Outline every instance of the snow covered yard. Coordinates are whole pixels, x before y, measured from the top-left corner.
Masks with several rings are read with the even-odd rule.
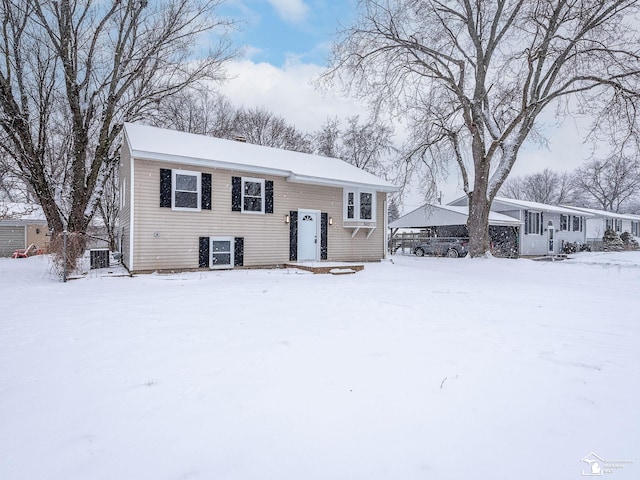
[[[590,472],[590,464],[581,460],[591,452],[608,461],[633,462],[604,475],[617,480],[640,477],[640,252],[613,254],[580,254],[564,262],[490,259],[486,260],[394,257],[392,262],[369,264],[357,275],[314,275],[293,270],[245,270],[113,278],[91,277],[63,284],[51,275],[47,257],[0,261],[0,479],[279,479],[572,479]]]

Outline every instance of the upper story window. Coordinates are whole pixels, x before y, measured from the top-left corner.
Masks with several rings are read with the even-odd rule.
[[[265,188],[264,190],[265,183],[263,179],[246,178],[242,177],[242,211],[249,212],[264,213]]]
[[[372,215],[373,211],[373,194],[369,192],[360,192],[360,220],[371,220],[373,219]]]
[[[248,177],[232,177],[232,184],[231,207],[233,211],[248,213],[256,213],[269,214],[273,213],[274,203],[274,181]]]
[[[192,211],[211,210],[211,194],[212,178],[211,174],[185,170],[169,169],[160,169],[160,207],[181,211]]]
[[[573,231],[582,231],[583,229],[583,217],[575,216],[573,216]]]
[[[526,211],[525,230],[525,234],[542,234],[542,224],[541,213],[539,212]]]
[[[375,221],[376,215],[376,195],[374,191],[354,189],[352,190],[344,190],[344,220],[367,221]]]
[[[181,170],[172,170],[172,208],[177,209],[200,210],[201,182],[201,177],[200,172]]]
[[[612,230],[613,228],[613,219],[608,218],[607,220],[606,218],[606,230]]]
[[[347,195],[347,211],[346,218],[349,219],[355,219],[355,193],[353,192],[348,192]]]
[[[568,229],[569,220],[569,216],[567,215],[561,214],[560,217],[560,230],[563,231],[567,231]]]
[[[622,232],[622,219],[616,219],[615,222],[615,231],[618,232]]]

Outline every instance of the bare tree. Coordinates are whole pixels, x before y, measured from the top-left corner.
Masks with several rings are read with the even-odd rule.
[[[559,0],[504,0],[482,1],[459,0],[363,0],[358,20],[334,47],[330,70],[324,77],[326,81],[340,80],[350,91],[370,100],[375,108],[388,108],[412,126],[410,158],[426,164],[426,150],[432,155],[431,168],[443,168],[432,160],[455,158],[469,202],[470,254],[477,257],[489,251],[488,219],[491,203],[513,167],[521,147],[533,131],[539,114],[549,107],[563,102],[568,108],[571,97],[607,97],[625,105],[624,100],[636,98],[638,75],[638,39],[630,19],[638,10],[637,0],[586,0],[578,2]],[[592,104],[585,100],[586,109]]]
[[[630,203],[640,200],[640,163],[636,157],[617,156],[606,160],[592,160],[582,167],[577,169],[574,175],[574,187],[583,194],[584,203],[590,206],[613,212],[620,212],[625,203]]]
[[[97,207],[105,185],[117,164],[117,149],[123,121],[134,121],[142,118],[155,108],[157,102],[203,80],[223,78],[222,67],[231,54],[224,38],[207,52],[196,51],[199,41],[214,30],[224,29],[229,23],[215,19],[213,13],[222,0],[168,0],[153,2],[134,0],[95,2],[88,0],[0,0],[3,27],[0,38],[3,61],[0,65],[0,128],[8,140],[1,147],[33,190],[51,227],[58,233],[65,228],[72,232],[84,232]]]
[[[337,158],[340,156],[339,145],[341,133],[340,126],[340,121],[336,118],[328,118],[318,131],[313,134],[313,142],[315,154],[316,153],[323,156]]]
[[[233,135],[249,143],[302,152],[307,153],[311,151],[310,139],[308,135],[300,131],[294,126],[287,123],[285,119],[276,115],[261,107],[247,109],[241,108],[236,111],[233,123]]]
[[[164,128],[169,128],[180,131],[223,138],[231,138],[234,130],[234,119],[236,115],[236,110],[227,98],[206,88],[192,88],[163,99],[158,104],[156,113],[149,120],[153,125]]]
[[[347,126],[342,130],[339,119],[328,119],[313,136],[314,142],[314,149],[318,154],[339,158],[359,168],[381,176],[387,176],[392,172],[388,164],[392,157],[397,151],[393,144],[392,135],[393,131],[389,126],[375,119],[371,119],[361,124],[359,116],[355,115],[346,119]]]
[[[111,175],[104,184],[104,188],[97,207],[104,227],[104,231],[108,238],[110,251],[119,251],[119,245],[117,233],[117,227],[118,217],[120,210],[119,175]]]
[[[235,108],[226,97],[204,89],[191,89],[160,102],[157,113],[150,121],[155,125],[161,127],[222,138],[241,140],[255,144],[303,152],[310,152],[310,139],[308,135],[289,124],[282,118],[263,108]]]
[[[546,169],[541,172],[517,177],[509,177],[503,184],[500,190],[499,194],[510,198],[524,200],[553,205],[559,205],[565,203],[571,203],[574,198],[572,184],[572,176],[566,172],[561,173],[555,172],[549,169]]]

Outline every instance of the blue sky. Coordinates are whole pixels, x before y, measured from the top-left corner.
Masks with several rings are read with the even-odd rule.
[[[325,65],[332,37],[341,24],[346,25],[353,19],[355,12],[355,0],[230,0],[220,7],[219,13],[225,16],[239,21],[238,30],[231,37],[237,47],[246,47],[246,56],[256,62],[267,62],[279,68],[292,58],[305,63]]]

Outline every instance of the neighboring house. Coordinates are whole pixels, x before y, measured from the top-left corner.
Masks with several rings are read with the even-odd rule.
[[[398,190],[392,184],[338,159],[306,154],[135,124],[125,124],[120,167],[121,202],[120,209],[121,248],[123,263],[132,272],[210,268],[226,268],[282,265],[293,261],[378,261],[386,255],[387,193]]]
[[[16,249],[24,249],[33,244],[39,249],[45,250],[49,244],[48,227],[41,208],[40,207],[26,204],[6,203],[0,205],[0,257],[10,257]]]
[[[519,220],[523,222],[523,227],[520,231],[519,244],[519,254],[524,256],[547,255],[561,254],[565,243],[577,243],[582,244],[586,243],[586,231],[585,218],[591,218],[591,214],[577,211],[566,207],[553,206],[535,202],[517,200],[500,197],[496,197],[492,203],[491,210]],[[464,196],[449,204],[456,206],[468,206],[468,197]]]
[[[597,246],[602,242],[605,231],[610,229],[620,234],[627,232],[636,237],[640,238],[640,216],[629,214],[621,214],[600,210],[580,207],[566,206],[566,208],[591,215],[586,221],[586,241],[591,244]]]
[[[468,237],[467,223],[468,217],[468,206],[439,206],[426,204],[388,224],[393,236],[398,229],[408,229],[425,231],[429,236],[446,237]],[[489,219],[489,231],[495,253],[506,255],[518,254],[518,231],[522,224],[520,220],[495,212],[490,212]]]

